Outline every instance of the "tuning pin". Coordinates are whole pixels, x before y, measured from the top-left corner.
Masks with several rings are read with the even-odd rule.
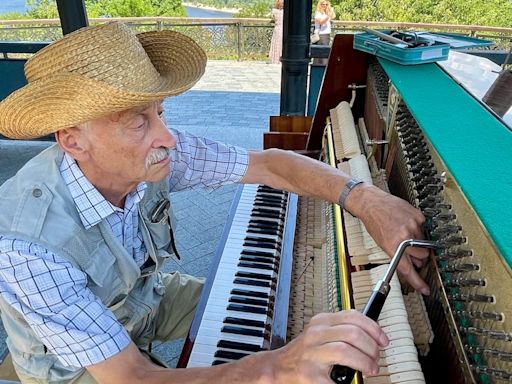
[[[467,351],[473,354],[481,354],[485,355],[504,361],[511,362],[512,360],[512,353],[499,350],[496,349],[486,348],[476,345],[467,345],[467,343],[464,347]]]
[[[456,301],[467,302],[474,302],[489,303],[493,303],[496,301],[495,300],[494,296],[488,295],[472,294],[458,293],[454,293],[451,297],[452,297],[452,299]]]
[[[457,233],[463,229],[460,225],[438,225],[435,229],[431,231],[431,234],[436,237],[440,236],[444,236]]]
[[[481,270],[479,264],[465,263],[463,264],[451,265],[447,265],[441,268],[440,269],[444,272],[454,273],[465,272],[477,271]]]
[[[438,260],[442,261],[446,261],[473,256],[473,252],[472,250],[468,250],[462,249],[458,248],[460,249],[452,250],[445,250],[441,252],[438,256]]]
[[[481,336],[485,336],[495,340],[500,340],[508,342],[512,340],[512,333],[501,331],[496,331],[488,329],[473,327],[460,327],[460,331],[464,333],[474,335]]]
[[[478,286],[482,287],[486,285],[486,283],[484,279],[476,279],[458,278],[454,279],[452,278],[445,282],[445,285],[449,287],[474,287]]]
[[[501,370],[484,366],[480,365],[474,365],[472,367],[475,372],[480,375],[483,374],[495,378],[506,381],[512,381],[512,373],[504,370]]]
[[[442,201],[442,198],[439,196],[427,196],[419,202],[418,206],[423,209],[428,207],[429,208],[434,207],[434,206]]]
[[[454,312],[457,316],[462,317],[485,320],[500,321],[501,321],[505,318],[504,317],[502,313],[494,312],[474,311],[470,311],[458,310]]]
[[[436,174],[437,173],[436,169],[435,169],[433,164],[428,165],[430,166],[424,168],[420,170],[420,174],[424,176],[432,176]]]

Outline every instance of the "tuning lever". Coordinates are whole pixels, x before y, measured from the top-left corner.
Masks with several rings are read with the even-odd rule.
[[[377,285],[381,289],[374,289],[371,296],[366,305],[363,311],[363,314],[372,319],[377,321],[389,291],[389,284],[387,284],[381,280]],[[334,365],[331,370],[330,375],[331,379],[336,383],[341,384],[350,384],[352,381],[355,374],[355,370],[346,366]]]
[[[389,266],[382,279],[378,281],[362,313],[373,320],[377,321],[389,292],[391,279],[406,248],[410,246],[426,248],[441,248],[442,246],[437,242],[426,240],[418,240],[411,239],[401,242],[390,262]],[[355,370],[349,367],[340,365],[333,365],[330,373],[330,377],[336,384],[350,384],[352,381],[355,374]]]

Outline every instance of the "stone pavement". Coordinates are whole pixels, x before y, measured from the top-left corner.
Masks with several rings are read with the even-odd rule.
[[[279,101],[281,66],[259,62],[209,61],[203,77],[190,91],[165,101],[165,114],[169,126],[203,136],[252,149],[262,149],[263,133],[268,130],[269,116],[279,114]],[[173,207],[178,220],[178,229],[176,234],[177,246],[182,260],[173,260],[167,263],[165,270],[185,273],[206,277],[221,234],[225,224],[236,188],[236,186],[227,186],[210,193],[198,190],[180,192],[172,196]],[[0,140],[0,184],[15,173],[17,169],[29,159],[51,144],[46,142],[21,142]],[[153,346],[153,351],[171,366],[175,366],[183,344],[181,340]]]

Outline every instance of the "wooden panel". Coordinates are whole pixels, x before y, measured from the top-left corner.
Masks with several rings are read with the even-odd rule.
[[[353,34],[337,34],[334,39],[328,64],[322,85],[315,115],[313,119],[312,126],[307,145],[308,150],[317,150],[321,148],[323,131],[325,126],[325,119],[329,114],[329,110],[333,108],[342,101],[350,102],[351,96],[351,90],[347,87],[351,84],[355,84],[359,85],[366,84],[367,64],[367,54],[353,49]],[[353,114],[356,119],[361,116],[364,103],[364,92],[359,92],[353,108]]]
[[[312,117],[308,116],[270,116],[270,132],[306,132],[306,133],[310,131],[312,121]]]
[[[308,137],[308,133],[294,132],[269,132],[264,134],[264,149],[274,148],[278,148],[288,150],[302,150],[306,148],[306,144]]]

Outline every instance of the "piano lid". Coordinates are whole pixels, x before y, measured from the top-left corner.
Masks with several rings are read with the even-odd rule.
[[[464,87],[467,91],[484,104],[488,104],[483,99],[491,87],[496,81],[502,69],[500,66],[485,58],[473,55],[450,50],[448,60],[436,63],[440,66],[453,78]],[[507,126],[512,129],[512,108],[509,106],[502,118]],[[488,105],[491,111],[492,107]]]

